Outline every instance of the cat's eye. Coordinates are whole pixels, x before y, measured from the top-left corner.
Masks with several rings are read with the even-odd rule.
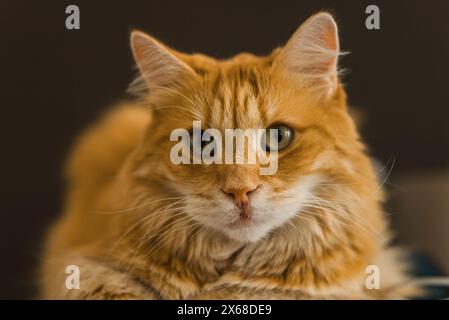
[[[203,150],[207,145],[216,143],[214,137],[207,134],[207,131],[201,130],[201,134],[199,138],[200,140],[199,140],[201,144],[200,148],[197,150],[200,156]],[[194,143],[193,134],[192,132],[191,135],[191,141],[192,141],[190,145],[191,150],[195,153]],[[210,155],[212,156],[214,155],[214,151],[212,150]],[[206,139],[206,141],[202,140],[203,135]]]
[[[294,135],[294,130],[286,125],[275,125],[268,128],[267,129],[263,139],[262,140],[262,146],[265,150],[273,152],[280,151],[288,147],[293,139]],[[277,137],[277,143],[274,141]]]

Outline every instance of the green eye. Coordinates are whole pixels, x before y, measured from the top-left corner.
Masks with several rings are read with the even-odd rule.
[[[276,125],[271,127],[267,128],[265,136],[265,139],[263,139],[263,146],[268,151],[280,151],[288,147],[293,139],[294,135],[294,130],[286,125]],[[272,141],[277,137],[277,145]]]
[[[214,137],[207,134],[206,135],[204,130],[201,130],[201,134],[199,138],[200,144],[200,148],[198,148],[199,155],[201,156],[201,153],[206,146],[210,144],[214,144],[216,143]],[[191,139],[190,147],[193,153],[194,152],[195,152],[193,136],[193,132],[190,133]],[[203,136],[207,137],[210,140],[208,141],[203,141],[202,138]],[[214,155],[214,151],[212,150],[211,154],[212,156]]]

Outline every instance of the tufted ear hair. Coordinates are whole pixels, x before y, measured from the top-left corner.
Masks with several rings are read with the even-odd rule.
[[[323,95],[327,97],[331,96],[336,90],[338,82],[338,73],[337,66],[339,53],[339,43],[337,26],[333,18],[330,14],[322,12],[311,17],[300,26],[287,43],[281,50],[277,60],[277,64],[282,70],[295,78],[300,85],[311,88]]]
[[[178,57],[176,51],[169,48],[152,37],[140,31],[133,31],[131,35],[131,47],[134,58],[140,72],[140,76],[131,86],[130,90],[136,93],[143,91],[151,91],[155,89],[174,85],[186,76],[195,74],[194,70],[187,64]]]

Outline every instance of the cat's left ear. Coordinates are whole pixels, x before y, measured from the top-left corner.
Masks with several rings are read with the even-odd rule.
[[[313,89],[321,95],[328,97],[332,96],[337,88],[338,82],[338,73],[337,66],[339,53],[339,46],[338,31],[336,23],[330,14],[323,12],[311,17],[305,22],[300,27],[293,35],[285,46],[281,51],[276,62],[277,66],[281,67],[283,72],[287,73],[296,78],[301,85]]]
[[[195,75],[194,70],[181,59],[181,54],[174,50],[166,46],[154,38],[140,31],[133,31],[131,35],[131,48],[141,76],[131,85],[131,91],[137,92],[148,90],[151,92],[164,87],[174,86],[182,82],[185,77]]]

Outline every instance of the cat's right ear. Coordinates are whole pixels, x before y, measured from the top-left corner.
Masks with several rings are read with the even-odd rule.
[[[277,60],[277,64],[282,70],[286,74],[292,75],[294,80],[298,80],[299,84],[313,89],[322,96],[329,97],[335,92],[338,84],[338,71],[337,66],[340,53],[339,46],[338,30],[336,22],[330,14],[325,12],[321,12],[311,17],[299,27],[282,50]]]
[[[140,77],[132,86],[132,91],[152,90],[173,85],[180,81],[186,76],[195,74],[192,68],[175,55],[177,55],[175,51],[167,47],[152,37],[140,31],[133,31],[131,34],[131,47],[133,55],[140,72]]]

